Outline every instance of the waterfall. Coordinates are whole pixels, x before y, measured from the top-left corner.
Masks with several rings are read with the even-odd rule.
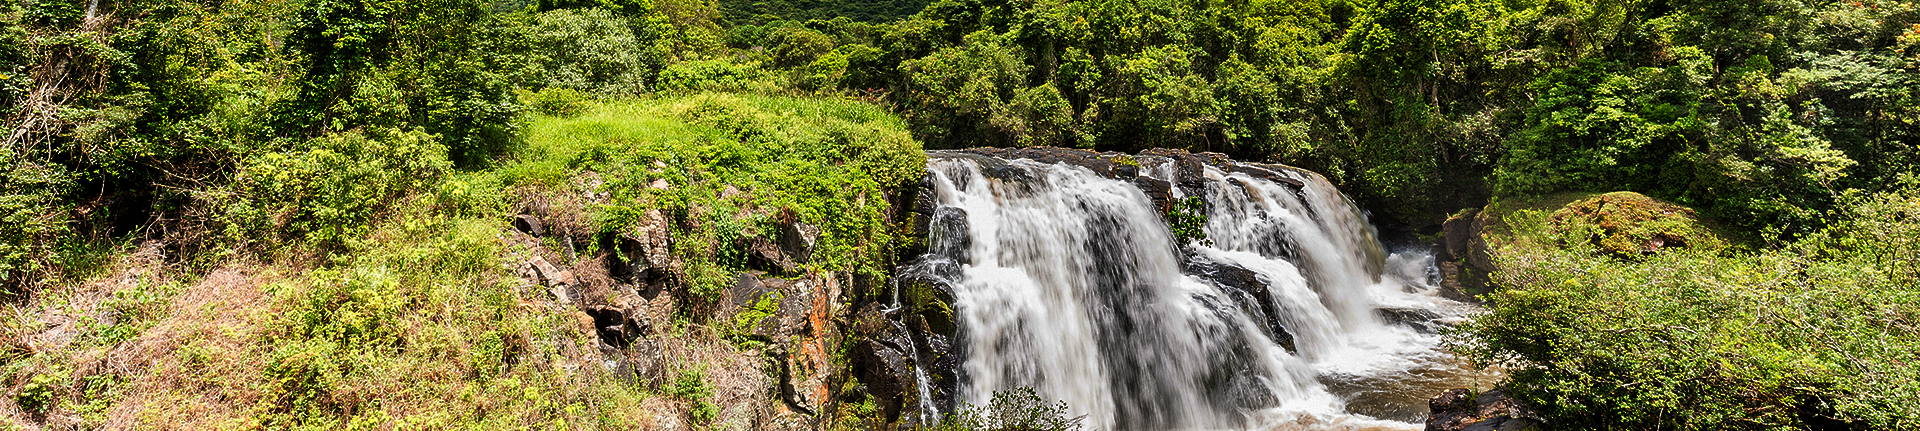
[[[1083,166],[958,152],[933,152],[927,178],[935,206],[927,255],[905,270],[933,274],[953,285],[954,318],[962,334],[952,343],[963,353],[955,403],[985,405],[996,391],[1030,387],[1045,399],[1062,401],[1092,429],[1409,429],[1416,417],[1380,418],[1363,412],[1412,412],[1407,406],[1354,407],[1385,381],[1417,371],[1447,368],[1434,335],[1383,320],[1377,307],[1435,310],[1437,316],[1457,316],[1460,305],[1433,296],[1427,270],[1432,258],[1416,252],[1387,255],[1363,214],[1321,176],[1285,167],[1243,164],[1200,164],[1171,157],[1131,157],[1140,166],[1099,172]],[[1205,200],[1206,238],[1178,245],[1162,216],[1163,203],[1149,195],[1157,190],[1163,200],[1195,197]],[[1427,394],[1401,394],[1422,401]]]

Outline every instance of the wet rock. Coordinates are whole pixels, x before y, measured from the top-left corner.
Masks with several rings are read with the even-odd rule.
[[[890,422],[897,420],[902,407],[917,394],[911,363],[910,339],[903,327],[890,320],[878,303],[870,303],[856,315],[854,332],[855,342],[848,354],[857,377],[877,400],[884,420]]]
[[[971,238],[968,214],[960,208],[942,207],[935,212],[932,218],[932,226],[939,226],[938,230],[930,228],[924,235],[927,245],[927,252],[933,255],[950,258],[959,261],[971,260],[967,253],[971,246]]]
[[[1026,147],[1024,148],[979,148],[964,150],[972,153],[1007,159],[1027,159],[1046,164],[1066,164],[1085,168],[1099,175],[1111,178],[1119,178],[1115,170],[1116,165],[1102,154],[1088,150],[1053,147]]]
[[[1449,326],[1439,321],[1441,317],[1438,313],[1428,310],[1413,308],[1379,308],[1374,310],[1375,314],[1391,325],[1403,326],[1411,328],[1421,333],[1430,334],[1435,334]]]
[[[1306,183],[1284,175],[1272,168],[1261,165],[1251,164],[1235,163],[1228,165],[1226,170],[1233,173],[1239,173],[1267,180],[1279,184],[1284,184],[1289,185],[1296,189],[1304,187]]]
[[[1133,179],[1134,184],[1152,200],[1159,211],[1163,214],[1172,210],[1172,183],[1147,176],[1140,176]]]
[[[1455,388],[1429,399],[1430,415],[1426,424],[1426,431],[1510,431],[1543,430],[1545,425],[1536,411],[1507,396],[1503,389],[1495,389],[1476,395],[1465,388]]]
[[[1236,265],[1214,262],[1201,259],[1190,259],[1184,269],[1186,273],[1211,281],[1232,299],[1245,315],[1253,317],[1270,339],[1290,352],[1296,352],[1294,337],[1282,324],[1268,285],[1259,279],[1257,273]]]
[[[538,218],[531,215],[519,215],[514,219],[513,224],[514,228],[519,231],[536,237],[545,235],[546,231]]]

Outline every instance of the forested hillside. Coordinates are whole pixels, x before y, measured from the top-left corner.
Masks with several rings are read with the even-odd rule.
[[[1919,426],[1920,276],[1913,237],[1920,214],[1920,5],[1887,1],[1689,0],[905,0],[834,2],[806,0],[23,0],[0,3],[0,293],[1,420],[23,429],[166,428],[652,427],[669,415],[703,427],[752,416],[717,398],[810,417],[814,428],[879,426],[900,407],[863,386],[844,353],[859,343],[851,316],[837,335],[780,337],[756,329],[779,304],[733,303],[723,294],[744,270],[846,287],[838,317],[885,296],[881,281],[918,242],[900,204],[920,184],[926,149],[1045,146],[1128,152],[1169,148],[1296,166],[1326,175],[1393,237],[1457,248],[1455,226],[1472,225],[1473,252],[1440,253],[1449,275],[1478,280],[1490,312],[1452,335],[1463,357],[1511,370],[1513,392],[1567,429],[1913,429]],[[670,310],[641,317],[662,361],[651,384],[597,362],[648,355],[593,313],[620,308],[529,288],[556,283],[587,287],[622,302],[618,286],[667,286]],[[1638,192],[1658,210],[1619,221],[1583,199],[1614,191]],[[765,251],[801,225],[813,230],[805,258],[779,262]],[[569,269],[566,284],[527,266],[536,257]],[[710,375],[768,360],[776,371]],[[536,216],[555,226],[510,228],[517,216]],[[671,250],[632,251],[652,233]],[[1695,210],[1703,226],[1660,225]],[[793,382],[810,379],[823,395],[807,399]]]

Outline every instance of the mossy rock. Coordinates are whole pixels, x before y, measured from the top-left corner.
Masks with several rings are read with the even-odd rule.
[[[1621,258],[1636,258],[1671,248],[1687,248],[1718,250],[1726,247],[1726,243],[1700,220],[1694,210],[1632,192],[1613,192],[1576,200],[1548,215],[1548,224],[1553,234],[1561,239],[1563,245],[1584,242],[1597,247],[1601,252]]]

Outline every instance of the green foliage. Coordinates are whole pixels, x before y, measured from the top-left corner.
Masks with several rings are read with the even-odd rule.
[[[1669,248],[1690,247],[1712,252],[1727,245],[1696,218],[1693,210],[1658,201],[1633,192],[1615,192],[1577,201],[1553,212],[1547,219],[1553,235],[1569,240],[1583,241],[1615,257],[1632,258]]]
[[[298,239],[322,248],[339,247],[366,234],[375,217],[398,203],[400,199],[432,183],[452,167],[445,157],[446,150],[429,135],[416,131],[376,131],[370,134],[352,132],[324,136],[310,141],[302,151],[265,153],[244,161],[225,203],[230,216],[228,233],[236,242],[265,241],[265,245],[277,243],[276,239]]]
[[[591,107],[589,99],[578,91],[566,88],[551,88],[530,94],[528,104],[535,112],[545,115],[559,117],[572,117],[583,113]]]
[[[632,95],[642,92],[653,77],[664,66],[669,55],[667,46],[656,43],[657,34],[650,39],[637,36],[626,22],[604,8],[551,10],[533,15],[529,24],[524,27],[528,44],[526,66],[517,78],[523,87],[536,90],[553,87],[582,91],[602,96]]]
[[[687,401],[692,405],[687,409],[690,422],[703,426],[711,423],[718,415],[719,409],[712,401],[714,394],[712,385],[706,382],[704,373],[697,369],[687,369],[680,372],[673,380],[671,385],[666,389],[667,393]]]
[[[1920,386],[1920,373],[1911,365],[1920,333],[1911,323],[1920,307],[1920,274],[1911,262],[1915,241],[1903,238],[1920,230],[1920,202],[1907,193],[1846,197],[1848,212],[1835,214],[1833,226],[1780,249],[1745,252],[1675,249],[1625,262],[1609,258],[1579,232],[1556,231],[1547,212],[1523,210],[1505,217],[1515,234],[1495,251],[1503,271],[1494,274],[1502,289],[1492,295],[1494,308],[1454,335],[1459,350],[1477,361],[1508,367],[1510,393],[1545,410],[1556,429],[1802,429],[1850,422],[1873,429],[1907,429],[1920,422],[1913,389]]]
[[[1211,244],[1204,229],[1207,223],[1206,208],[1206,202],[1202,197],[1190,196],[1171,203],[1172,208],[1165,214],[1169,226],[1177,244],[1185,244],[1192,241],[1199,241],[1203,244]]]
[[[72,180],[61,171],[62,166],[20,159],[22,155],[7,149],[0,149],[0,163],[6,170],[0,173],[0,222],[11,228],[0,230],[0,286],[22,286],[48,271],[55,271],[57,262],[49,258],[57,248],[57,241],[72,231],[66,221],[69,204],[60,199],[69,187],[73,187]]]
[[[884,222],[887,190],[917,183],[924,169],[925,157],[898,119],[875,106],[847,100],[701,94],[687,97],[604,104],[592,112],[571,119],[540,118],[533,125],[530,148],[522,164],[507,169],[511,183],[553,183],[590,171],[606,180],[607,203],[597,208],[600,233],[615,234],[633,229],[652,210],[660,210],[673,228],[673,253],[683,259],[693,293],[702,296],[717,294],[746,266],[745,256],[731,245],[743,235],[765,235],[776,239],[781,229],[777,216],[818,226],[822,232],[807,266],[823,269],[880,273],[898,239]]]
[[[932,429],[943,431],[1055,431],[1078,430],[1082,428],[1079,417],[1067,417],[1067,405],[1063,401],[1050,403],[1042,399],[1030,388],[1020,388],[1010,390],[996,391],[986,406],[969,405],[949,415]]]
[[[34,375],[30,381],[23,385],[15,396],[15,400],[22,409],[31,412],[44,412],[56,402],[57,393],[62,385],[63,377],[52,373]]]
[[[770,92],[781,85],[772,75],[752,65],[744,65],[722,60],[705,60],[676,63],[669,66],[660,73],[657,90],[674,92],[727,91],[754,92]]]

